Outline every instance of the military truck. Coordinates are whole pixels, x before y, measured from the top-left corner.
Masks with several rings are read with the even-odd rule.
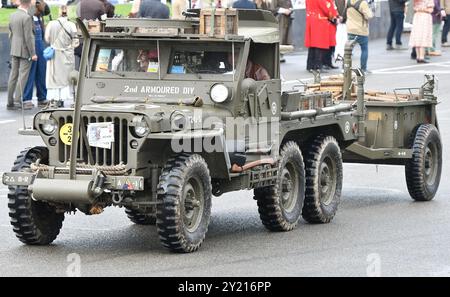
[[[262,223],[270,231],[289,231],[295,228],[301,216],[310,223],[328,223],[334,218],[340,201],[343,175],[342,152],[356,143],[364,143],[366,135],[364,97],[364,75],[356,70],[358,95],[356,102],[335,102],[331,92],[282,91],[280,75],[278,23],[271,13],[257,10],[237,12],[236,31],[225,32],[216,29],[214,19],[209,22],[209,33],[199,32],[199,26],[205,26],[204,20],[192,16],[184,20],[108,19],[103,31],[91,34],[81,21],[77,21],[85,39],[79,74],[74,76],[76,99],[73,108],[61,108],[51,105],[34,116],[34,130],[41,136],[45,146],[26,149],[19,154],[11,172],[3,174],[3,183],[9,186],[9,208],[13,229],[20,241],[32,245],[45,245],[54,241],[60,232],[65,215],[79,210],[87,215],[99,214],[108,206],[123,207],[131,222],[143,225],[156,225],[161,243],[173,252],[195,252],[204,241],[211,215],[212,197],[229,192],[247,189],[253,190]]]

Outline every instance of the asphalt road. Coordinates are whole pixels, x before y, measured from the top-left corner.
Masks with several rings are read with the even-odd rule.
[[[335,220],[327,225],[309,225],[302,220],[295,231],[284,233],[273,233],[266,231],[260,222],[256,205],[251,192],[245,191],[224,195],[213,200],[212,219],[205,243],[197,253],[182,255],[172,254],[165,250],[159,243],[155,227],[142,227],[131,224],[121,208],[109,208],[100,216],[87,217],[79,213],[66,217],[61,234],[52,246],[44,247],[31,247],[21,244],[15,237],[9,224],[6,189],[0,185],[0,276],[65,276],[79,273],[84,276],[327,276],[450,276],[450,205],[449,164],[450,152],[447,145],[450,138],[450,84],[450,50],[441,57],[432,59],[435,64],[419,66],[410,60],[408,51],[386,52],[382,41],[371,43],[369,67],[374,73],[367,78],[367,87],[373,89],[391,90],[396,87],[419,86],[423,81],[423,73],[433,71],[440,75],[439,97],[442,102],[438,108],[438,112],[444,146],[444,161],[443,176],[440,189],[435,200],[428,203],[415,203],[409,197],[404,179],[404,170],[401,166],[345,165],[344,186],[341,205]],[[5,107],[5,93],[0,93],[0,172],[9,170],[16,155],[22,148],[40,144],[40,138],[17,136],[17,130],[22,124],[18,112],[6,112]],[[304,70],[306,57],[303,53],[287,57],[287,62],[281,70],[289,88],[297,78],[310,78],[309,74]],[[30,112],[26,118],[29,124],[32,118]],[[80,271],[74,265],[80,263]]]

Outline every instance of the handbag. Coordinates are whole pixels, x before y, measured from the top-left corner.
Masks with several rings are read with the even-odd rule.
[[[52,46],[48,46],[50,47],[45,48],[43,52],[43,56],[46,61],[49,61],[53,59],[55,55],[55,50]]]
[[[48,61],[52,60],[55,56],[55,50],[52,46],[48,46],[50,47],[45,48],[43,52],[43,56],[46,61]],[[60,25],[62,30],[60,31],[61,33],[63,29],[65,32],[69,37],[72,40],[73,37],[71,35],[62,24],[59,20],[58,21]]]

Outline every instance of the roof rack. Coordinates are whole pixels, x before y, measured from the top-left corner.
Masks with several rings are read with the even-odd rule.
[[[90,22],[84,26],[94,28],[88,33],[95,38],[105,38],[148,37],[183,38],[188,39],[217,40],[240,41],[247,38],[259,43],[274,43],[279,42],[279,35],[278,22],[270,11],[254,10],[215,9],[214,9],[205,9],[189,11],[185,14],[186,20],[149,19],[141,18],[110,18],[103,22]]]

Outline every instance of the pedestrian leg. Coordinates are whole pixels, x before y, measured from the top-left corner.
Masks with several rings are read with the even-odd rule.
[[[308,71],[313,70],[314,66],[313,67],[314,59],[314,55],[315,53],[314,48],[310,48],[312,47],[308,48],[307,65],[307,69]]]
[[[23,98],[23,102],[27,102],[32,100],[35,82],[37,79],[37,72],[38,62],[34,60],[31,64],[31,66],[26,84],[24,88]]]
[[[395,34],[396,41],[396,45],[398,46],[402,46],[402,42],[401,39],[404,27],[404,22],[405,16],[403,12],[401,12],[397,14],[396,19],[396,36]]]
[[[16,97],[22,99],[24,95],[24,91],[29,75],[32,64],[30,60],[24,59],[20,59],[19,74],[18,83],[19,91]]]
[[[397,19],[394,13],[392,11],[390,14],[391,20],[390,25],[387,36],[387,49],[389,50],[393,49],[392,46],[395,29],[396,29],[397,25],[396,23]]]
[[[317,70],[322,70],[323,66],[323,57],[325,53],[326,49],[316,48],[316,52],[314,65],[314,69]]]
[[[14,95],[17,87],[17,83],[19,75],[20,58],[12,56],[11,59],[11,70],[9,78],[8,87],[8,101],[7,105],[11,107],[15,104],[15,99]]]
[[[442,41],[442,45],[446,47],[450,46],[448,43],[448,34],[450,30],[450,15],[447,15],[444,21],[444,23],[441,40]]]
[[[361,62],[360,60],[361,69],[365,72],[369,71],[367,67],[369,50],[368,47],[368,42],[369,44],[368,36],[358,36],[357,40],[361,48]]]
[[[43,57],[38,57],[37,66],[37,74],[36,81],[37,97],[39,102],[43,102],[46,101],[47,97],[46,78],[46,69],[47,63],[44,57],[42,56]]]

